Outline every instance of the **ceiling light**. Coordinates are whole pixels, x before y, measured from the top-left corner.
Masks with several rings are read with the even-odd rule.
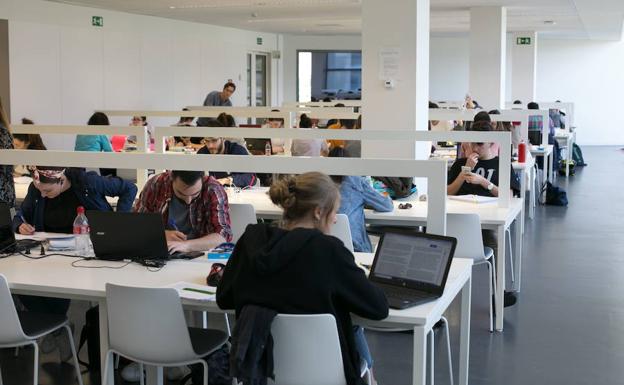
[[[547,20],[543,22],[545,23],[543,24],[548,25],[556,25],[556,21],[552,20]]]
[[[176,9],[176,7],[174,6],[170,6],[169,9]]]

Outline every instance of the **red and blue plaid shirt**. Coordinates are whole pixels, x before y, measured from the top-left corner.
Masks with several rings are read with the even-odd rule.
[[[227,193],[218,181],[210,176],[204,176],[202,183],[202,189],[200,195],[191,202],[189,219],[194,232],[199,237],[203,237],[209,234],[218,233],[228,242],[232,239]],[[169,219],[169,204],[174,195],[173,188],[173,181],[170,172],[164,172],[149,179],[145,185],[134,207],[134,212],[142,212],[161,213],[164,223],[167,224]]]

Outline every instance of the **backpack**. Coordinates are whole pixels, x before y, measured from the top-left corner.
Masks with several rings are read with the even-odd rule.
[[[576,166],[580,167],[585,166],[587,166],[587,163],[585,163],[581,149],[576,143],[573,143],[572,156],[573,161],[574,161]]]
[[[79,363],[86,367],[90,372],[96,372],[100,370],[100,347],[99,324],[99,307],[95,306],[86,311],[85,318],[85,324],[80,333],[79,345],[77,351],[78,354],[86,342],[87,344],[87,352],[88,362],[86,362],[79,360]]]
[[[407,197],[416,191],[416,186],[412,184],[414,178],[408,177],[401,178],[397,177],[373,177],[374,181],[378,181],[381,182],[381,186],[374,183],[374,188],[380,192],[385,192],[393,199]]]
[[[209,385],[232,385],[232,378],[229,374],[229,369],[230,365],[229,361],[230,357],[230,347],[228,343],[223,346],[208,356],[204,358],[208,366]],[[199,384],[203,384],[203,365],[198,364],[189,365],[191,372],[178,383],[182,385]]]
[[[559,187],[555,186],[549,182],[547,183],[543,190],[542,189],[542,194],[545,194],[545,204],[550,205],[559,206],[563,206],[567,207],[568,203],[567,195],[566,191]]]

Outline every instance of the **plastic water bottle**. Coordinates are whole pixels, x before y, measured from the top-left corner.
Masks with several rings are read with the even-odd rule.
[[[265,147],[265,154],[266,156],[270,156],[272,155],[272,151],[271,142],[269,141],[267,141]]]
[[[73,233],[75,237],[76,246],[75,249],[77,255],[86,256],[90,256],[90,229],[87,218],[85,215],[85,211],[84,207],[80,206],[77,209],[77,215],[73,223]]]
[[[526,144],[523,142],[525,141],[521,141],[518,146],[518,162],[521,163],[525,163],[526,161]]]

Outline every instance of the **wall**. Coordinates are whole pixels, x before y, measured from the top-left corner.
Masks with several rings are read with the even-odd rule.
[[[297,50],[361,50],[361,36],[314,36],[292,35],[284,35],[283,66],[283,101],[290,102],[297,100]]]
[[[9,20],[12,116],[14,122],[25,115],[43,124],[85,124],[94,109],[180,109],[186,105],[201,104],[207,92],[220,89],[227,79],[232,79],[239,85],[232,99],[235,105],[246,105],[246,53],[251,50],[269,52],[279,48],[278,35],[261,33],[69,5],[37,0],[3,0],[0,16]],[[272,68],[272,97],[278,98],[279,66]],[[93,15],[104,16],[104,28],[90,26]],[[46,141],[53,146],[67,147],[67,139],[56,137],[60,140]],[[172,124],[174,119],[152,119],[151,124]],[[113,124],[127,125],[130,118],[112,118]],[[256,46],[257,36],[263,37],[263,46]]]

